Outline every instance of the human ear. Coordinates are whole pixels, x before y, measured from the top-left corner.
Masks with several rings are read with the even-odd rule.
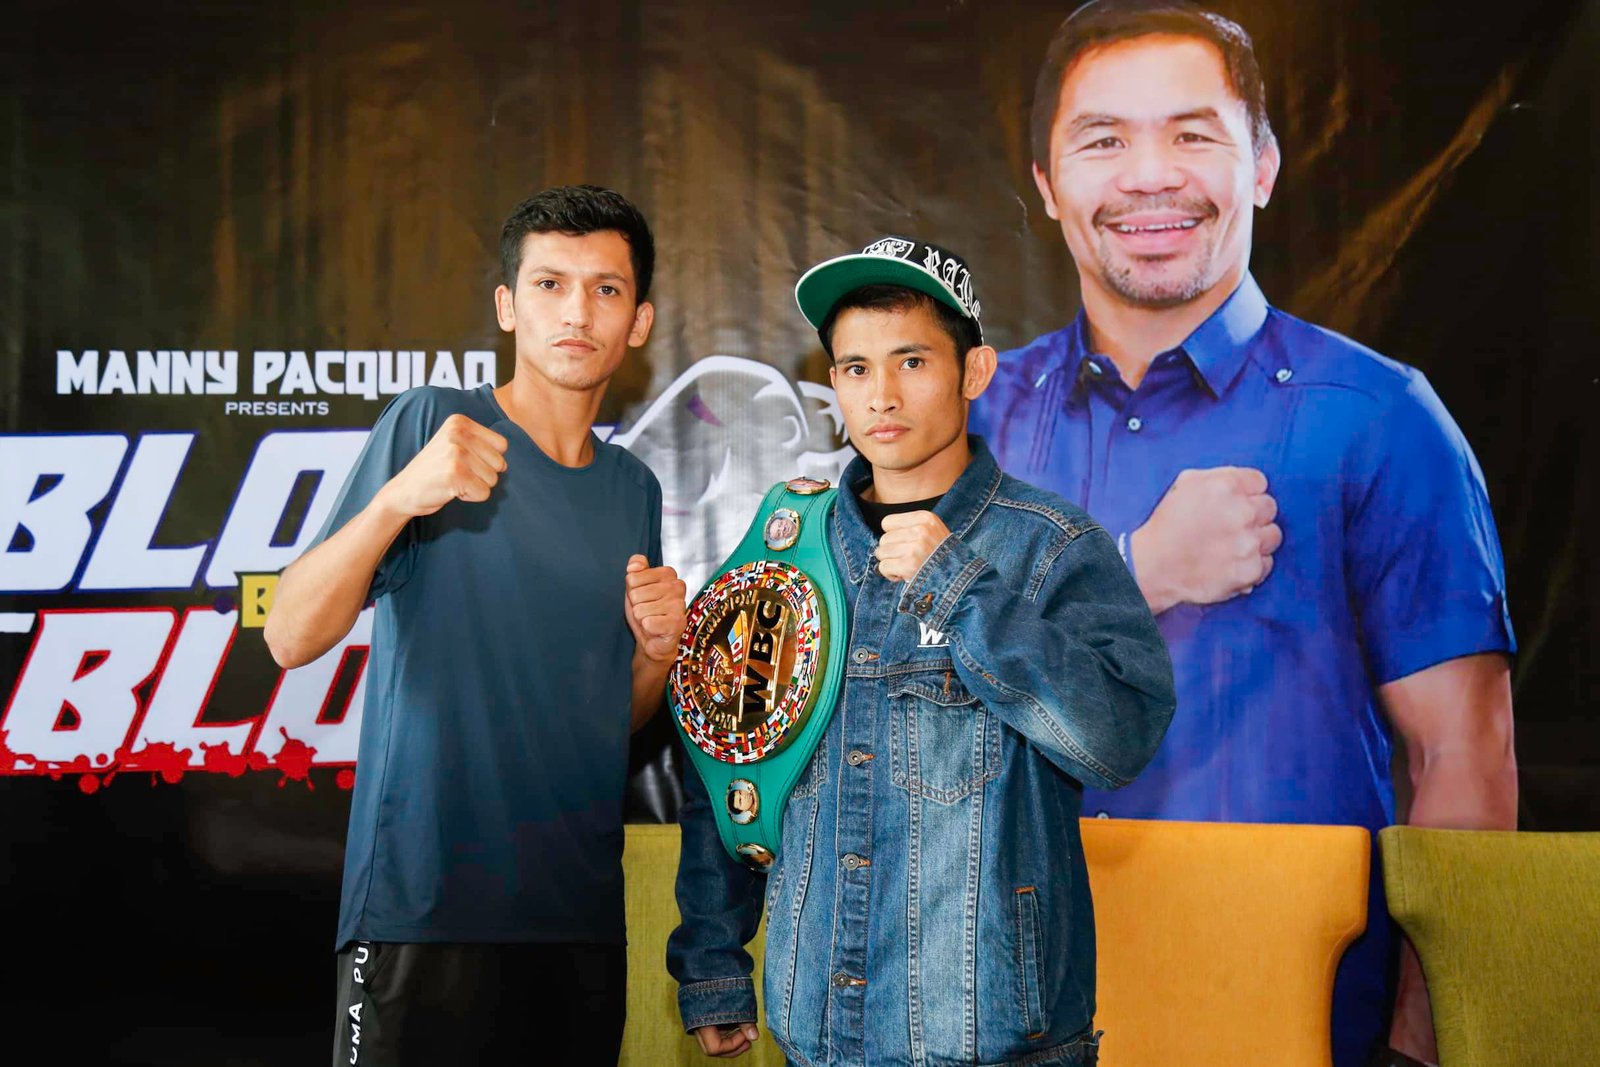
[[[1281,166],[1281,154],[1274,136],[1256,157],[1253,193],[1253,202],[1258,209],[1267,207]]]
[[[987,389],[997,369],[997,351],[992,346],[982,345],[969,350],[966,357],[962,388],[963,398],[969,401],[975,400]]]
[[[641,347],[647,339],[653,324],[654,312],[653,305],[647,301],[639,303],[635,310],[633,324],[629,334],[627,342],[630,347]]]
[[[494,293],[497,321],[500,328],[505,332],[514,332],[515,326],[514,297],[510,288],[502,284],[496,288]]]
[[[1056,205],[1052,187],[1049,178],[1037,163],[1033,163],[1031,169],[1034,182],[1043,202],[1046,213],[1052,219],[1059,221],[1060,216]]]

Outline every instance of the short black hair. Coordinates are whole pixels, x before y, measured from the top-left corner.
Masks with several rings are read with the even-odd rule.
[[[571,236],[607,231],[618,232],[629,244],[636,289],[636,302],[643,302],[647,297],[652,279],[655,253],[653,237],[648,223],[637,207],[618,192],[592,185],[572,185],[547,189],[519,203],[504,223],[500,237],[500,257],[504,284],[514,289],[520,265],[524,238],[531,233],[558,233]]]
[[[1062,83],[1073,64],[1087,52],[1126,40],[1158,34],[1196,38],[1212,44],[1221,54],[1229,85],[1246,107],[1253,149],[1258,157],[1274,140],[1266,106],[1265,86],[1249,34],[1237,23],[1182,0],[1092,0],[1078,8],[1060,24],[1048,46],[1036,81],[1030,126],[1034,162],[1049,176],[1050,135],[1059,109]]]
[[[818,331],[825,351],[833,361],[832,335],[838,319],[843,312],[853,310],[904,312],[919,308],[929,308],[940,326],[954,344],[959,367],[964,370],[967,352],[983,343],[980,331],[976,324],[943,302],[926,293],[904,286],[889,284],[871,284],[852,290],[839,299],[829,312]]]

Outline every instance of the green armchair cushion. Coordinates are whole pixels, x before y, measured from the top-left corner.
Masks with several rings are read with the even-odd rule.
[[[1418,951],[1429,990],[1442,1067],[1489,1067],[1493,1065],[1571,1065],[1600,1063],[1600,833],[1567,833],[1443,830],[1396,826],[1380,830],[1379,838],[1389,910]]]

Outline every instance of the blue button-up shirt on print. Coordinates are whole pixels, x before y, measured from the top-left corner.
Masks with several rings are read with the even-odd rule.
[[[859,456],[846,471],[830,525],[830,543],[849,597],[850,645],[841,697],[820,744],[785,806],[777,864],[766,878],[730,860],[721,843],[702,781],[686,773],[677,897],[682,919],[667,948],[685,1028],[755,1019],[752,959],[744,949],[765,909],[764,1005],[766,1026],[791,1063],[806,1067],[903,1067],[962,1063],[1076,1067],[1093,1062],[1095,940],[1089,886],[1079,830],[1081,781],[1113,788],[1136,776],[1158,744],[1173,708],[1170,663],[1148,609],[1105,531],[1065,500],[1002,475],[988,449],[974,437],[974,458],[933,510],[951,531],[909,582],[890,582],[878,573],[857,495],[870,471]]]
[[[1228,300],[1179,347],[1157,356],[1137,391],[1128,389],[1112,361],[1091,351],[1085,318],[1003,356],[994,384],[974,406],[972,430],[987,437],[1004,470],[1079,503],[1126,546],[1183,469],[1245,465],[1265,472],[1284,538],[1270,575],[1253,593],[1210,606],[1178,605],[1157,618],[1173,659],[1179,705],[1161,750],[1140,778],[1115,794],[1085,792],[1085,813],[1139,818],[1352,824],[1375,830],[1394,821],[1390,730],[1377,701],[1375,688],[1456,656],[1515,649],[1504,595],[1504,567],[1481,472],[1466,441],[1420,372],[1270,307],[1248,275]],[[1334,1020],[1338,1063],[1356,1063],[1383,1025],[1391,935],[1375,870],[1367,934],[1349,951],[1340,972]]]

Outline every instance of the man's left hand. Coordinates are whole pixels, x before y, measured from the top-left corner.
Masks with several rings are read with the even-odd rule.
[[[634,635],[640,649],[647,658],[658,663],[669,662],[675,657],[685,624],[685,604],[686,586],[671,566],[649,567],[646,556],[634,554],[627,563],[625,613],[627,622]]]
[[[875,552],[880,573],[890,581],[909,581],[933,552],[951,534],[944,523],[930,510],[885,515],[882,523],[883,531]]]

